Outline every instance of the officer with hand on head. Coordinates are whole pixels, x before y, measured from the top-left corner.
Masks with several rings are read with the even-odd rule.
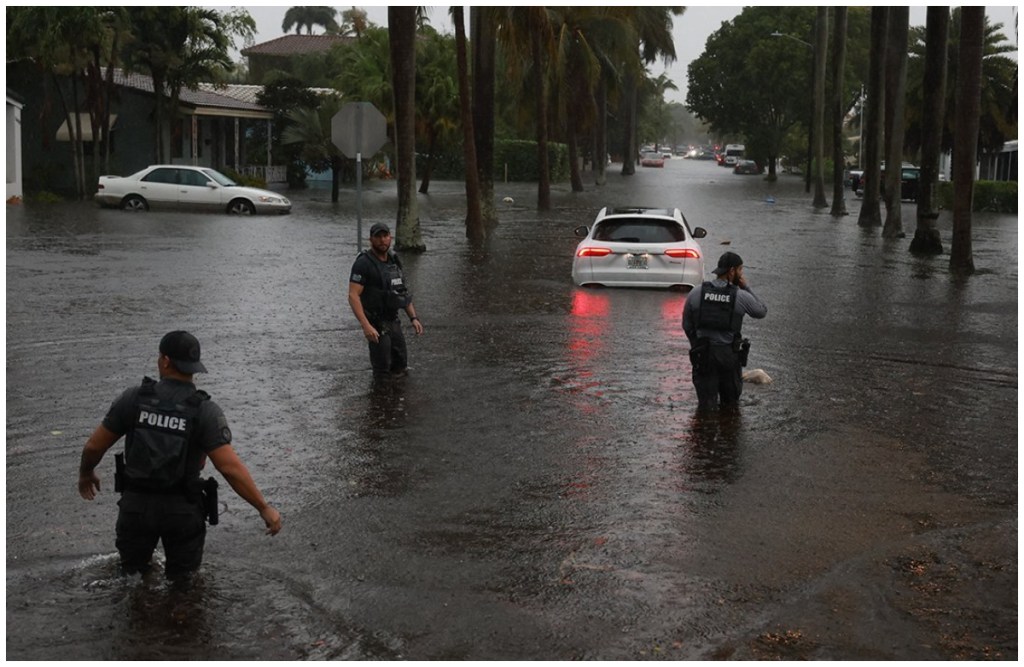
[[[193,374],[207,371],[200,359],[199,341],[186,331],[171,331],[160,340],[158,362],[159,382],[145,377],[141,386],[131,387],[113,402],[106,416],[87,441],[82,452],[78,485],[81,497],[92,501],[102,485],[94,470],[108,450],[125,435],[125,454],[118,456],[115,490],[122,491],[116,528],[116,544],[125,574],[147,573],[158,541],[162,541],[166,559],[165,576],[173,578],[196,571],[201,564],[205,540],[207,514],[215,524],[216,498],[209,498],[211,479],[204,484],[199,477],[207,456],[237,494],[258,510],[269,535],[277,534],[282,526],[280,513],[266,501],[232,446],[231,432],[221,408],[193,384]]]
[[[352,266],[348,294],[349,304],[361,327],[368,344],[371,364],[375,378],[405,374],[408,364],[407,348],[398,312],[405,311],[417,335],[423,334],[423,327],[416,313],[398,256],[390,249],[392,237],[389,228],[384,223],[375,223],[370,230],[370,248],[359,253]]]
[[[682,315],[682,327],[689,341],[693,383],[697,392],[699,409],[737,403],[742,391],[742,367],[746,365],[746,355],[750,344],[741,337],[742,322],[744,314],[758,319],[766,317],[767,307],[750,289],[743,273],[743,261],[735,252],[725,252],[713,272],[716,278],[692,289],[687,298]]]

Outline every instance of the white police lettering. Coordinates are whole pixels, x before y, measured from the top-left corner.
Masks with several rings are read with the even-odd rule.
[[[401,277],[396,277],[398,278],[393,278],[391,282],[392,286],[400,286],[404,283]]]
[[[351,277],[350,282],[362,283],[362,278],[361,274],[355,273],[353,273]]]
[[[187,421],[185,418],[168,416],[149,412],[145,410],[140,410],[139,421],[140,424],[184,432],[187,427]]]
[[[728,294],[704,293],[704,300],[708,301],[723,302],[727,302],[731,299]]]

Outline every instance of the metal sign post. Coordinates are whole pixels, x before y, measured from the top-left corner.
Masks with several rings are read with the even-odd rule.
[[[362,238],[362,154],[373,155],[382,147],[387,140],[385,118],[373,104],[366,102],[353,102],[345,104],[342,108],[332,119],[332,141],[344,155],[355,158],[356,164],[357,202],[357,248],[361,250]]]

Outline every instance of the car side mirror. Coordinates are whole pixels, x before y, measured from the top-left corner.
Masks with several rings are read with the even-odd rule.
[[[211,180],[207,182],[207,187],[214,189],[218,188],[220,186],[214,181]]]
[[[586,225],[582,225],[574,228],[574,233],[577,237],[581,238],[585,238],[589,233],[589,229]]]
[[[692,234],[694,238],[699,239],[707,237],[707,232],[704,228],[700,227],[695,227]]]

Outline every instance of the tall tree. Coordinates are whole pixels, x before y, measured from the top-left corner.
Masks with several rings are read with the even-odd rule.
[[[475,6],[470,8],[470,41],[472,49],[471,86],[474,136],[479,180],[483,225],[488,235],[499,223],[494,194],[495,85],[497,30],[499,9],[495,7],[481,7]]]
[[[909,250],[913,253],[931,255],[941,254],[943,250],[940,233],[936,227],[936,221],[939,215],[936,200],[943,123],[945,115],[947,58],[950,16],[949,8],[944,6],[934,6],[927,9],[926,33],[926,49],[923,80],[924,104],[922,108],[921,167],[917,202],[916,231]]]
[[[537,151],[538,178],[537,206],[539,210],[549,210],[551,205],[550,192],[550,172],[548,147],[549,135],[549,67],[553,51],[553,34],[551,18],[547,8],[538,6],[505,7],[504,17],[499,28],[498,37],[514,73],[522,75],[528,83],[534,102],[534,122]]]
[[[398,202],[395,245],[398,250],[423,252],[426,248],[422,240],[415,188],[415,141],[416,109],[415,100],[417,7],[389,6],[388,11],[388,27],[394,98]]]
[[[816,16],[814,34],[814,88],[813,103],[814,129],[813,133],[814,167],[813,175],[814,189],[813,207],[818,209],[828,207],[824,189],[824,121],[827,48],[828,38],[828,7],[818,5]]]
[[[838,6],[834,10],[832,57],[832,148],[833,170],[833,200],[830,214],[835,217],[847,216],[845,200],[844,173],[845,161],[844,138],[844,124],[847,106],[844,98],[845,88],[846,47],[847,39],[848,7]]]
[[[969,275],[975,272],[971,237],[974,176],[977,161],[977,147],[980,121],[982,66],[985,31],[985,20],[984,7],[962,7],[961,12],[957,77],[957,99],[955,137],[953,159],[954,200],[953,205],[953,230],[950,263],[951,272],[958,275]]]
[[[900,238],[904,236],[902,225],[902,198],[901,187],[905,125],[905,111],[907,67],[907,45],[909,25],[909,7],[894,7],[889,8],[889,20],[886,50],[885,94],[886,110],[885,146],[886,168],[884,177],[886,216],[883,232],[884,238]]]
[[[342,35],[353,35],[359,40],[367,29],[373,25],[369,19],[366,11],[357,7],[352,7],[341,12],[342,22],[337,32]]]
[[[331,201],[336,203],[339,199],[339,186],[344,157],[332,140],[332,118],[341,108],[341,101],[334,96],[321,101],[317,107],[297,107],[285,112],[289,123],[282,131],[281,136],[282,145],[299,145],[299,154],[305,164],[309,165],[314,171],[320,172],[330,169],[332,178]]]
[[[454,36],[441,34],[428,25],[419,29],[417,44],[418,53],[416,90],[417,106],[417,135],[427,139],[426,156],[419,190],[421,194],[428,194],[434,165],[441,146],[452,142],[457,135],[456,130],[460,125],[459,89],[456,40]]]
[[[312,34],[314,26],[318,25],[324,28],[326,32],[335,32],[339,29],[336,21],[337,11],[333,7],[323,6],[296,6],[288,9],[285,14],[281,28],[287,34],[294,26],[296,34],[300,34],[304,27],[307,34]]]
[[[864,141],[864,153],[865,161],[862,178],[864,185],[862,201],[858,224],[865,227],[881,226],[880,201],[880,187],[882,136],[884,125],[885,94],[886,44],[889,11],[888,7],[874,6],[871,8],[870,53],[867,95],[867,100],[862,112],[865,124]]]
[[[465,161],[465,181],[467,201],[466,234],[470,241],[478,244],[484,241],[486,236],[481,211],[481,196],[473,126],[469,85],[468,62],[466,43],[464,9],[460,6],[452,7],[453,21],[455,27],[460,109],[463,131],[463,146]]]

